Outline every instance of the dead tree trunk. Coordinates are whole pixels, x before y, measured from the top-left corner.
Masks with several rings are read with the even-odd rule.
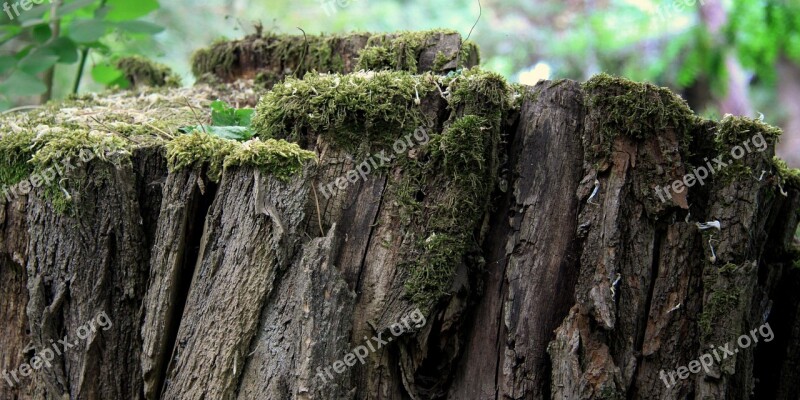
[[[693,115],[682,100],[665,89],[602,75],[582,84],[570,81],[541,82],[534,87],[511,86],[494,73],[457,67],[478,61],[445,32],[370,38],[342,56],[342,71],[358,71],[352,65],[414,70],[291,77],[286,72],[318,59],[321,49],[301,51],[294,60],[280,59],[281,75],[259,103],[254,126],[262,138],[242,144],[199,133],[180,134],[176,128],[199,124],[185,98],[198,110],[219,97],[233,104],[253,104],[252,80],[154,93],[97,96],[2,118],[0,179],[17,189],[0,202],[0,314],[5,322],[0,339],[0,368],[11,373],[0,382],[0,399],[685,399],[796,399],[800,393],[800,272],[795,234],[800,206],[800,178],[773,158],[776,129],[742,117],[709,122]],[[231,45],[232,53],[203,52],[202,68],[226,81],[263,73],[279,38],[269,37]],[[731,354],[684,378],[675,372],[728,343]],[[73,167],[28,192],[19,185],[66,158]],[[702,182],[679,191],[676,182],[710,168]],[[72,346],[35,368],[63,337]],[[284,42],[284,56],[317,40]],[[314,152],[317,161],[300,163],[301,147]],[[760,342],[747,347],[735,343],[742,334]],[[354,38],[322,41],[336,48]],[[211,58],[228,63],[209,70]],[[81,163],[82,149],[95,155]],[[774,337],[767,342],[765,323]]]

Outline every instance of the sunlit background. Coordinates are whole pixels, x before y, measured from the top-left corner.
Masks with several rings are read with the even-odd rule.
[[[29,73],[47,84],[49,63],[56,58],[52,85],[18,87],[22,77],[20,63],[42,43],[57,36],[49,26],[51,4],[45,3],[15,17],[13,7],[0,17],[0,103],[2,109],[37,103],[44,97],[62,98],[75,90],[78,66],[86,48],[86,61],[77,91],[99,91],[114,81],[114,75],[102,67],[112,58],[137,53],[170,65],[183,79],[184,86],[193,84],[189,61],[192,52],[220,38],[238,38],[255,31],[254,23],[260,22],[266,31],[300,34],[299,27],[308,33],[380,32],[442,28],[454,29],[481,45],[483,67],[497,72],[516,82],[534,84],[541,79],[568,78],[582,80],[602,71],[640,81],[651,81],[679,92],[700,115],[716,118],[727,113],[759,117],[786,130],[781,154],[794,166],[800,166],[800,0],[611,0],[605,1],[553,0],[465,0],[316,0],[272,1],[230,0],[65,0],[63,7],[72,6],[63,15],[59,35],[74,39],[79,59],[56,54],[28,69]],[[96,19],[108,21],[97,27],[84,21]],[[43,87],[52,87],[52,93],[41,92]],[[0,0],[12,5],[20,0]]]

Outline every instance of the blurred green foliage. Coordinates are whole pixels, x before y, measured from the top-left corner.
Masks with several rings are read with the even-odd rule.
[[[157,0],[100,0],[42,1],[15,1],[6,1],[3,6],[4,13],[0,22],[0,44],[4,50],[0,57],[0,110],[10,107],[15,97],[32,96],[48,93],[44,99],[48,99],[54,82],[53,75],[57,65],[78,65],[72,87],[74,93],[78,90],[90,50],[97,52],[105,61],[93,63],[91,74],[94,81],[103,85],[125,87],[129,85],[122,72],[108,61],[116,55],[107,39],[111,36],[133,38],[153,35],[163,31],[162,26],[140,19],[160,7]]]

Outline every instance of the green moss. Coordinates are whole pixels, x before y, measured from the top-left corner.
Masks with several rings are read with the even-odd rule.
[[[157,63],[140,56],[132,56],[119,59],[116,64],[119,69],[123,71],[127,80],[133,85],[137,86],[144,85],[154,87],[164,86],[173,87],[177,87],[181,86],[180,79],[170,68],[165,65]]]
[[[35,135],[30,131],[23,131],[25,132],[15,133],[9,132],[0,137],[0,185],[4,186],[11,186],[16,184],[30,175],[33,171],[33,166],[28,162],[33,154],[32,142]]]
[[[465,40],[462,44],[458,58],[459,58],[457,68],[461,68],[465,67],[469,64],[477,66],[480,65],[481,59],[480,52],[480,48],[478,44],[470,40]],[[470,61],[474,56],[474,60],[470,63]]]
[[[434,61],[433,67],[433,71],[442,71],[443,67],[451,60],[446,56],[440,50],[436,55]]]
[[[225,168],[235,166],[253,166],[261,169],[265,172],[273,174],[280,179],[287,179],[301,169],[305,162],[315,159],[315,155],[311,152],[300,149],[296,144],[271,139],[264,141],[257,139],[242,143],[232,140],[225,139],[199,132],[182,135],[167,143],[167,160],[170,171],[174,171],[184,168],[207,168],[207,176],[213,181],[219,181]]]
[[[699,323],[703,340],[707,342],[711,340],[714,328],[720,321],[724,320],[729,313],[737,308],[739,304],[739,291],[731,287],[730,289],[718,291],[712,293],[704,310],[700,317]]]
[[[451,94],[449,100],[450,108],[463,107],[464,114],[481,114],[489,110],[496,112],[503,112],[513,107],[511,88],[505,79],[499,74],[476,67],[459,71],[461,72],[449,79],[448,90]]]
[[[656,133],[672,129],[681,142],[682,150],[688,157],[689,134],[696,118],[685,101],[667,88],[658,87],[648,83],[638,83],[622,78],[614,77],[604,73],[595,76],[582,85],[587,94],[587,105],[590,109],[591,116],[595,121],[604,139],[595,150],[595,157],[600,158],[606,157],[610,153],[614,138],[620,134],[639,140],[645,139]]]
[[[506,113],[516,101],[508,83],[499,75],[476,68],[453,71],[445,77],[432,74],[414,75],[404,71],[363,72],[345,75],[308,74],[302,79],[290,78],[276,85],[263,97],[256,110],[252,125],[261,138],[281,138],[299,142],[301,147],[314,146],[319,135],[339,149],[354,153],[367,149],[386,149],[396,140],[420,127],[433,129],[420,108],[421,100],[433,95],[447,98],[450,116],[441,133],[426,131],[429,139],[410,152],[397,153],[392,167],[403,173],[393,174],[386,193],[404,228],[405,244],[403,265],[410,275],[405,288],[410,298],[421,307],[426,307],[447,295],[458,265],[477,268],[482,265],[479,248],[475,238],[483,222],[497,178],[500,134]]]
[[[526,100],[535,101],[538,96],[539,91],[535,91],[529,90],[528,86],[517,83],[513,83],[509,85],[510,92],[509,93],[509,108],[517,111],[521,110],[522,105]]]
[[[105,161],[113,161],[118,164],[122,162],[129,162],[130,152],[130,143],[118,135],[95,131],[89,131],[84,129],[70,130],[56,128],[40,136],[35,141],[38,149],[30,161],[34,166],[35,172],[40,172],[59,165],[65,160],[94,159],[99,159]]]
[[[410,275],[405,285],[407,295],[418,305],[427,305],[449,294],[448,290],[450,286],[457,267],[462,261],[463,256],[466,250],[467,238],[445,234],[438,234],[434,233],[423,241],[422,245],[423,251],[422,259],[409,265]]]
[[[258,135],[264,138],[284,138],[305,144],[312,133],[324,135],[341,147],[354,152],[363,143],[389,144],[403,132],[410,132],[418,127],[426,124],[419,106],[414,103],[418,92],[420,96],[435,89],[430,76],[415,76],[405,72],[383,71],[343,75],[307,74],[304,79],[289,78],[284,82],[276,85],[262,99],[256,109],[253,126]]]
[[[733,146],[741,146],[745,141],[749,142],[756,135],[760,133],[769,144],[774,144],[775,140],[782,134],[781,128],[774,127],[764,123],[759,120],[745,117],[735,116],[728,115],[721,120],[718,126],[718,132],[716,136],[716,141],[719,151],[728,153]],[[754,152],[756,147],[751,144]]]
[[[782,132],[779,128],[773,127],[755,119],[727,115],[717,125],[717,132],[714,139],[716,151],[720,158],[726,161],[727,166],[717,171],[715,179],[725,186],[738,179],[748,179],[757,174],[749,167],[754,164],[752,157],[767,157],[767,153],[763,153],[767,145],[773,145]],[[743,157],[737,160],[732,155],[732,151],[738,147]],[[753,142],[753,138],[760,135],[760,144],[764,146],[759,149]]]
[[[430,30],[426,31],[401,32],[397,33],[372,35],[368,40],[366,47],[360,52],[357,69],[364,70],[402,70],[414,73],[418,72],[417,62],[420,54],[427,47],[435,43],[435,40],[443,35],[458,34],[451,30]],[[434,71],[439,72],[444,65],[450,61],[442,52],[438,53],[434,62]]]
[[[776,157],[772,161],[777,174],[780,178],[781,182],[784,186],[784,189],[793,188],[800,191],[800,169],[792,168],[788,167],[785,161]]]
[[[699,320],[701,339],[704,343],[709,343],[716,338],[724,338],[731,335],[726,332],[726,328],[738,329],[727,324],[732,315],[736,314],[740,304],[741,289],[735,282],[736,274],[741,268],[731,262],[719,268],[709,267],[704,276],[704,291],[709,293]],[[714,335],[715,331],[719,334]]]
[[[191,134],[181,135],[166,144],[168,167],[171,172],[190,167],[201,168],[205,166],[208,170],[207,175],[213,181],[219,181],[223,171],[225,158],[234,151],[237,143],[234,141],[225,139],[199,132],[195,132]]]
[[[498,176],[500,132],[507,111],[513,106],[511,89],[505,80],[497,74],[473,68],[452,73],[440,81],[445,85],[451,115],[442,133],[431,133],[429,141],[415,158],[401,157],[399,161],[403,174],[397,182],[393,182],[389,193],[398,205],[401,222],[420,237],[411,257],[413,261],[406,264],[410,275],[406,283],[406,292],[417,306],[427,307],[448,295],[457,267],[464,264],[469,268],[482,268],[483,263],[476,238],[490,204],[490,200]]]
[[[468,253],[477,247],[473,235],[483,220],[497,174],[497,149],[499,142],[499,130],[485,118],[474,115],[467,115],[456,120],[441,134],[433,134],[421,156],[425,162],[407,160],[404,177],[392,192],[410,224],[415,221],[421,232],[433,232],[418,244],[418,253],[413,262],[406,264],[410,275],[406,283],[406,292],[415,303],[423,307],[427,306],[447,295],[458,265],[465,263]],[[419,200],[419,192],[430,193],[431,198]]]
[[[286,74],[301,76],[310,71],[329,72],[342,72],[344,68],[344,61],[338,51],[344,41],[353,40],[355,36],[360,36],[365,34],[333,35],[289,35],[270,33],[251,35],[239,40],[228,41],[224,40],[217,41],[208,48],[197,50],[192,57],[192,73],[199,78],[209,74],[225,78],[230,78],[246,70],[254,70],[254,76],[258,76],[260,83],[270,86],[280,80]]]
[[[237,54],[242,51],[246,43],[245,40],[230,42],[226,40],[217,40],[208,48],[200,49],[194,52],[191,58],[192,70],[195,77],[199,78],[206,74],[222,74],[227,75],[232,73],[234,65],[237,61]]]
[[[283,140],[268,139],[264,141],[255,139],[238,145],[224,160],[224,168],[235,166],[254,166],[283,180],[287,180],[301,170],[308,161],[317,160],[313,152],[301,149],[297,144],[287,142]]]

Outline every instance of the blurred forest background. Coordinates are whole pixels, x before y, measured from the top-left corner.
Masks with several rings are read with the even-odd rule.
[[[169,0],[0,0],[0,107],[0,111],[53,99],[127,84],[113,61],[126,55],[142,55],[170,66],[181,76],[183,85],[193,84],[189,61],[192,52],[220,38],[238,38],[255,31],[254,22],[261,21],[267,31],[299,34],[298,26],[308,33],[382,32],[450,27],[466,37],[480,13],[480,19],[469,37],[481,46],[483,67],[500,73],[512,81],[533,85],[539,79],[569,78],[584,81],[597,72],[606,72],[669,87],[682,94],[696,112],[714,119],[727,113],[757,117],[763,114],[765,121],[785,129],[781,154],[792,166],[800,167],[800,0],[480,0],[396,0]]]

